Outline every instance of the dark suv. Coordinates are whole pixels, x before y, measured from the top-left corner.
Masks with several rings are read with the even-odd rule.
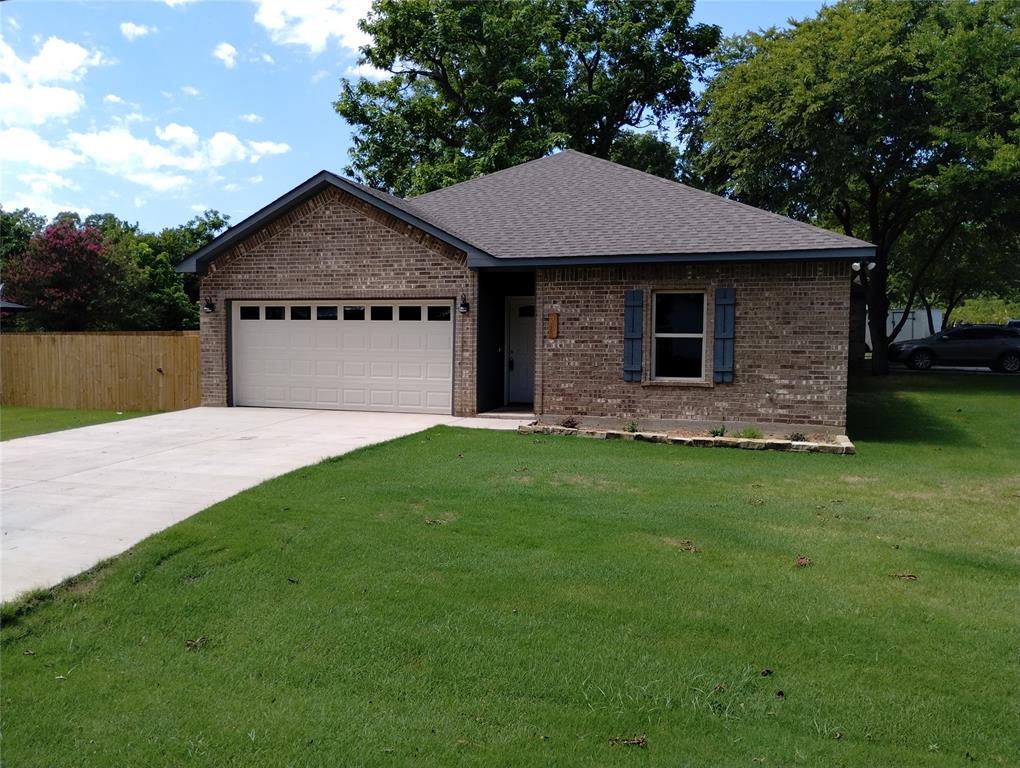
[[[889,347],[889,360],[903,362],[915,370],[926,370],[935,365],[980,366],[1007,373],[1020,373],[1020,329],[988,325],[971,325],[958,327],[925,338],[893,343]]]

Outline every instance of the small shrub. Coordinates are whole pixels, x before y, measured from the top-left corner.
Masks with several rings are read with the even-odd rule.
[[[726,433],[726,429],[724,425],[719,426],[711,429],[709,431],[710,436],[715,437],[723,437]]]
[[[737,433],[737,437],[748,439],[758,439],[762,438],[763,434],[761,430],[752,426],[747,426]]]
[[[807,442],[807,437],[804,433],[800,432],[793,432],[787,435],[787,439],[794,442]]]
[[[580,422],[576,417],[572,416],[568,416],[559,422],[560,426],[571,429],[575,429],[579,426]]]
[[[639,424],[635,421],[631,421],[625,425],[624,430],[630,433],[636,433],[639,429]]]

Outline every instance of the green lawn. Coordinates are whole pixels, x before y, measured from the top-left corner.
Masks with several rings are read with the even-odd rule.
[[[134,548],[131,553],[28,607],[8,605],[2,636],[2,746],[5,765],[122,765],[311,766],[370,765],[943,766],[1020,764],[1018,713],[1020,626],[1020,378],[940,375],[854,383],[850,431],[861,453],[852,457],[689,448],[439,428],[292,473],[228,500]],[[645,736],[645,747],[610,742]]]
[[[145,412],[124,412],[108,410],[86,410],[3,406],[0,410],[0,440],[5,440],[132,418],[149,414]]]

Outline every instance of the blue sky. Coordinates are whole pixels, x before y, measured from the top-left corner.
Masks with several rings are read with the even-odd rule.
[[[236,222],[323,168],[340,172],[347,161],[351,131],[332,109],[341,76],[358,76],[357,48],[366,41],[356,25],[371,0],[262,0],[222,2],[199,0],[153,0],[149,2],[52,2],[45,0],[11,0],[0,4],[0,201],[6,209],[28,207],[49,217],[59,211],[110,212],[150,230],[180,224],[206,208],[217,208]],[[766,0],[702,0],[696,6],[695,21],[719,24],[727,35],[816,14],[821,0],[770,2]]]

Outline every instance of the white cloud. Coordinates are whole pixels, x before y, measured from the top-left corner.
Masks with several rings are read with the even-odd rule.
[[[289,152],[291,148],[288,144],[269,141],[249,141],[248,145],[251,151],[250,161],[254,163],[258,162],[263,156],[270,155],[283,154]]]
[[[188,96],[196,97],[200,94],[200,90],[192,85],[181,86],[181,92]]]
[[[97,51],[90,51],[79,45],[52,36],[43,43],[38,53],[28,61],[22,60],[4,40],[0,37],[0,73],[8,78],[12,83],[23,84],[61,82],[72,82],[81,80],[90,68],[104,63],[103,55]]]
[[[111,93],[112,94],[106,94],[103,99],[103,103],[114,104],[123,104],[124,100],[119,96]]]
[[[207,145],[207,153],[210,164],[215,167],[246,159],[248,152],[244,145],[235,135],[225,132],[217,132],[209,141]]]
[[[78,185],[69,179],[51,171],[42,173],[36,172],[19,174],[17,178],[31,190],[32,194],[39,195],[46,195],[56,189],[81,189]]]
[[[6,208],[13,209],[27,208],[50,219],[60,212],[72,211],[77,213],[84,218],[94,212],[90,208],[77,205],[71,202],[54,199],[50,194],[34,194],[30,192],[20,192],[10,197],[5,199],[3,203]]]
[[[252,185],[262,183],[264,179],[262,175],[255,175],[247,178],[247,182]]]
[[[7,19],[8,23],[13,30],[17,31],[21,29],[19,22],[12,16],[8,14]]]
[[[156,127],[155,132],[158,138],[163,141],[187,147],[193,147],[199,143],[199,137],[197,133],[193,128],[175,123],[171,123],[163,128]]]
[[[236,65],[237,50],[234,46],[226,42],[220,42],[214,49],[212,53],[213,57],[223,62],[227,69],[233,69]]]
[[[19,164],[54,171],[65,170],[82,161],[82,156],[66,148],[53,146],[34,132],[25,128],[15,127],[0,131],[0,161],[12,164]]]
[[[330,71],[326,69],[320,69],[315,72],[311,77],[311,83],[317,83],[325,77],[329,75]]]
[[[224,191],[230,192],[234,192],[239,190],[243,187],[237,183],[229,183],[223,187]]]
[[[127,40],[132,41],[156,32],[158,28],[136,24],[132,22],[122,22],[119,27],[121,33]]]
[[[64,119],[77,113],[85,104],[84,97],[78,92],[68,88],[39,85],[23,86],[8,82],[0,84],[0,123],[11,125],[40,125],[56,119]]]
[[[272,56],[268,53],[263,53],[259,56],[262,62],[270,64],[274,64],[275,62]]]
[[[371,7],[371,0],[256,0],[257,8],[254,20],[266,29],[274,43],[306,46],[312,54],[322,52],[330,40],[335,38],[340,46],[355,52],[370,41],[369,36],[358,28],[358,21],[367,15]]]
[[[123,122],[129,123],[138,122],[144,122],[148,120],[144,115],[138,112],[132,112],[127,115],[123,118]]]
[[[375,80],[380,80],[389,76],[389,72],[377,68],[368,63],[352,64],[345,70],[344,75],[349,78],[365,78]]]
[[[48,38],[39,49],[38,53],[27,61],[21,59],[0,35],[0,78],[5,79],[0,84],[0,123],[8,125],[38,125],[53,120],[66,118],[78,112],[85,104],[84,96],[76,90],[52,84],[79,81],[90,68],[103,63],[102,54],[54,37]]]
[[[190,206],[191,210],[197,213],[203,213],[210,208],[208,205],[202,204],[194,204]]]
[[[165,4],[170,7],[173,8],[186,5],[196,1],[197,0],[164,0]]]
[[[262,122],[263,118],[262,116],[254,113],[247,113],[239,116],[239,119],[244,122],[253,124]]]

